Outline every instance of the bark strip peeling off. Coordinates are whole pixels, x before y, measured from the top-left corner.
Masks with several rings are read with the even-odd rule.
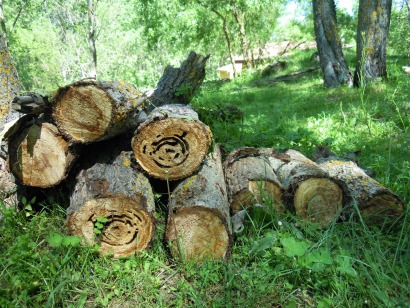
[[[192,108],[186,105],[164,105],[153,110],[149,115],[147,121],[142,124],[136,132],[132,141],[132,147],[137,161],[140,165],[150,176],[164,180],[175,180],[184,178],[192,174],[197,171],[208,152],[212,139],[212,134],[208,126],[198,120],[198,115]]]
[[[57,93],[52,99],[53,117],[60,131],[71,141],[81,143],[89,143],[107,139],[135,128],[140,124],[139,116],[144,106],[146,98],[140,93],[129,83],[113,81],[109,82],[100,82],[87,80],[77,82],[59,89]]]
[[[219,147],[215,146],[214,152],[209,154],[206,158],[198,173],[182,181],[171,194],[169,202],[169,212],[166,233],[166,239],[170,247],[171,252],[175,257],[192,260],[199,260],[205,257],[224,259],[229,258],[232,239],[229,212],[229,206],[227,198],[226,187],[223,176],[223,171]]]
[[[100,244],[100,252],[106,255],[111,254],[115,257],[128,256],[147,248],[154,235],[153,213],[155,208],[153,193],[148,179],[141,173],[131,167],[131,152],[123,152],[113,161],[101,161],[87,169],[83,169],[78,175],[70,199],[70,206],[67,210],[67,223],[69,231],[72,235],[83,236],[88,244]]]

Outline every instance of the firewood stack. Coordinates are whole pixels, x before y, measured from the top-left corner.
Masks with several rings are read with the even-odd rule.
[[[105,82],[85,79],[61,88],[48,100],[33,94],[17,97],[14,101],[15,109],[26,113],[7,134],[9,168],[19,184],[27,187],[48,188],[64,182],[70,190],[70,202],[67,212],[67,226],[70,233],[82,237],[88,244],[99,244],[101,253],[117,257],[128,256],[147,248],[155,235],[155,211],[154,192],[156,188],[151,186],[149,179],[159,179],[176,188],[169,192],[166,238],[171,254],[177,258],[198,260],[207,257],[228,259],[232,243],[231,215],[250,209],[256,204],[269,204],[278,215],[290,211],[310,223],[325,227],[337,220],[356,202],[364,217],[387,213],[396,218],[403,213],[404,202],[386,189],[371,190],[365,198],[367,190],[361,185],[358,198],[351,185],[341,173],[329,169],[334,165],[317,164],[292,149],[282,153],[272,149],[243,148],[233,151],[223,163],[219,146],[213,143],[212,134],[208,126],[200,121],[196,112],[187,103],[205,77],[204,67],[208,58],[192,53],[179,69],[167,68],[156,89],[151,95],[140,94],[132,85],[121,82]],[[191,90],[179,99],[177,93],[181,87]],[[383,200],[389,200],[385,211]]]

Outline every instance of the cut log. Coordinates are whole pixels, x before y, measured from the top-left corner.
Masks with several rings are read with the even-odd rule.
[[[147,108],[151,110],[157,107],[167,104],[189,104],[193,96],[200,87],[205,77],[205,69],[206,63],[210,56],[211,55],[203,56],[192,51],[191,51],[187,59],[182,63],[180,68],[175,68],[171,66],[167,66],[162,76],[157,85],[157,87],[150,98],[151,105]]]
[[[273,169],[279,178],[285,191],[284,196],[284,200],[290,210],[294,210],[297,216],[309,222],[316,223],[321,226],[327,226],[333,221],[338,219],[341,214],[343,206],[343,192],[338,181],[332,178],[315,163],[307,158],[299,152],[292,150],[288,150],[283,153],[289,157],[285,160],[281,159],[280,156],[270,155],[269,160]]]
[[[16,133],[9,138],[8,148],[9,154],[9,168],[20,183],[24,185],[45,188],[56,185],[65,179],[74,161],[75,156],[69,144],[60,134],[56,126],[50,123],[40,121],[23,128],[20,132]]]
[[[380,224],[386,222],[391,222],[399,219],[405,213],[405,202],[398,196],[378,182],[367,175],[364,170],[360,168],[357,164],[351,161],[346,161],[334,156],[333,157],[321,158],[317,160],[319,166],[327,172],[331,176],[346,184],[342,187],[346,190],[346,194],[349,196],[348,207],[351,211],[356,203],[364,222],[372,224]]]
[[[136,158],[141,167],[151,176],[159,179],[168,180],[175,180],[184,178],[196,172],[207,154],[212,140],[212,134],[208,126],[199,121],[197,113],[190,107],[186,105],[165,105],[157,108],[150,113],[147,120],[137,130],[132,141],[132,148]]]
[[[154,235],[154,229],[153,214],[155,207],[153,193],[148,180],[144,175],[131,167],[131,152],[122,152],[116,157],[104,156],[89,168],[81,170],[77,177],[70,196],[70,205],[67,211],[67,224],[70,234],[83,237],[88,244],[100,244],[100,252],[106,255],[112,254],[116,257],[129,256],[148,247]]]
[[[257,203],[266,205],[269,204],[276,211],[280,213],[284,212],[282,196],[283,190],[280,182],[273,170],[267,158],[257,153],[258,150],[253,151],[249,148],[241,148],[230,153],[224,163],[225,176],[228,192],[228,199],[230,204],[231,214],[234,215],[239,211],[245,208],[249,208]]]
[[[205,257],[225,259],[230,255],[231,241],[231,231],[229,213],[229,204],[228,202],[219,147],[215,146],[214,152],[207,156],[198,173],[182,181],[175,189],[172,193],[169,200],[169,208],[168,221],[166,231],[166,240],[169,244],[172,255],[184,259],[195,260],[199,260]]]
[[[52,99],[53,113],[53,117],[59,129],[70,141],[82,143],[88,143],[107,139],[137,127],[141,121],[139,117],[144,105],[146,97],[141,97],[141,95],[132,85],[122,82],[101,82],[89,81],[80,81],[59,89],[57,93]]]

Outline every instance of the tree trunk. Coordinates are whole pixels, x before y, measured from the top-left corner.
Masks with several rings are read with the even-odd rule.
[[[167,66],[154,92],[150,97],[151,104],[147,107],[149,112],[156,107],[167,104],[189,104],[193,96],[199,89],[205,77],[205,65],[210,56],[211,55],[203,56],[192,51],[191,51],[187,59],[182,63],[180,68],[174,68],[171,66]]]
[[[360,86],[364,84],[369,80],[373,80],[379,78],[387,79],[386,58],[386,53],[388,34],[389,30],[392,0],[360,0],[359,5],[358,21],[357,40],[357,46],[356,50],[357,62],[354,78],[354,82],[355,86]]]
[[[228,202],[219,147],[215,146],[214,151],[207,156],[198,173],[182,181],[171,194],[169,201],[169,210],[168,221],[166,231],[166,240],[170,247],[171,252],[175,257],[179,257],[183,259],[201,259],[205,257],[222,258],[226,258],[230,255],[231,241],[231,234]]]
[[[60,131],[72,142],[88,143],[107,139],[135,128],[139,125],[140,121],[139,116],[144,106],[145,97],[141,97],[141,95],[132,85],[122,82],[115,82],[80,81],[73,84],[60,88],[52,100],[53,110],[53,117]]]
[[[237,23],[241,41],[241,48],[243,56],[245,68],[251,68],[252,64],[249,59],[248,45],[247,40],[245,26],[245,13],[240,11],[236,4],[232,2],[233,12],[234,16]]]
[[[131,167],[131,152],[122,152],[118,154],[99,157],[96,163],[91,166],[80,171],[76,178],[70,198],[70,205],[67,211],[67,223],[69,231],[72,235],[85,237],[86,242],[92,245],[99,244],[102,254],[111,254],[115,257],[129,256],[146,248],[154,236],[154,230],[153,213],[155,209],[154,199],[151,187],[147,178],[142,174]]]
[[[334,0],[313,0],[314,25],[315,31],[316,41],[320,59],[320,63],[326,87],[337,87],[342,84],[353,85],[353,79],[344,57],[340,40],[337,29],[336,10]]]
[[[327,226],[333,221],[338,219],[342,211],[343,203],[343,193],[339,185],[338,181],[333,179],[316,164],[295,150],[287,150],[284,154],[288,157],[284,159],[276,154],[269,156],[269,160],[273,169],[280,179],[283,187],[285,191],[284,196],[284,200],[290,210],[295,211],[296,215],[307,221],[323,226]]]
[[[5,36],[0,32],[0,131],[2,131],[6,123],[16,119],[21,116],[17,113],[12,111],[11,105],[13,100],[14,96],[16,96],[20,89],[20,85],[18,79],[18,75],[13,65],[11,56],[7,47],[6,40]]]
[[[67,141],[61,135],[58,130],[53,124],[45,122],[40,122],[29,125],[9,138],[9,143],[8,147],[9,153],[9,163],[10,169],[16,178],[24,185],[45,188],[53,186],[58,184],[65,179],[74,161],[75,157]]]
[[[282,196],[283,191],[278,178],[274,172],[267,158],[262,155],[249,154],[254,151],[250,148],[241,148],[230,153],[224,163],[225,176],[228,192],[228,199],[230,204],[231,214],[234,215],[239,211],[243,209],[252,207],[257,203],[271,206],[276,212],[284,212]]]
[[[96,3],[92,0],[88,0],[87,2],[88,14],[89,29],[88,44],[90,49],[91,59],[92,59],[90,69],[90,75],[89,77],[96,79],[97,77],[97,60],[96,39],[96,35],[95,31],[96,25]]]
[[[348,201],[348,208],[352,211],[355,204],[356,204],[364,221],[370,224],[381,224],[387,221],[391,222],[397,220],[404,214],[405,204],[398,196],[367,175],[357,164],[351,161],[345,161],[335,157],[319,158],[317,161],[320,167],[330,174],[329,175],[343,182],[346,186],[341,186],[346,190],[345,194],[349,196]]]
[[[142,168],[151,176],[159,179],[168,180],[175,180],[184,178],[197,171],[208,152],[212,139],[212,134],[208,126],[199,121],[197,113],[191,108],[185,105],[167,105],[157,108],[150,113],[147,120],[138,128],[132,141],[132,146],[136,159]]]

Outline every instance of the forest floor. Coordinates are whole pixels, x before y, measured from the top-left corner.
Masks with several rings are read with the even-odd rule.
[[[302,75],[297,81],[276,83],[270,86],[256,86],[255,81],[260,80],[260,75],[248,73],[230,82],[206,82],[192,103],[199,113],[202,120],[210,126],[216,140],[227,153],[236,148],[244,146],[271,147],[280,149],[293,148],[310,157],[315,153],[317,146],[324,145],[341,157],[360,151],[357,159],[360,166],[373,172],[375,179],[402,197],[407,205],[406,212],[399,222],[393,225],[367,225],[354,215],[343,222],[334,222],[324,230],[305,223],[291,214],[280,216],[256,209],[246,219],[244,231],[235,235],[231,258],[227,261],[205,260],[200,263],[172,259],[164,243],[166,207],[158,193],[157,215],[157,235],[150,249],[132,257],[121,259],[100,256],[97,252],[98,247],[86,247],[70,240],[65,225],[65,203],[51,200],[35,206],[41,211],[33,211],[34,200],[25,200],[24,210],[3,209],[4,218],[0,223],[0,307],[258,307],[410,307],[410,77],[403,72],[401,60],[389,59],[389,81],[373,83],[361,89],[343,87],[335,89],[324,89],[320,71]],[[282,74],[311,66],[310,52],[298,51],[293,54],[291,63]]]

